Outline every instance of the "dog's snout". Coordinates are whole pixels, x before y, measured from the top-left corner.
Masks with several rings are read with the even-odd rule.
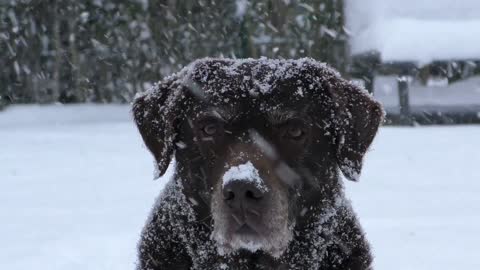
[[[244,204],[255,203],[263,199],[265,194],[265,190],[260,188],[254,183],[248,181],[240,180],[235,180],[237,181],[232,181],[223,187],[223,197],[225,201],[226,201],[228,205],[233,206],[239,205],[243,203]]]

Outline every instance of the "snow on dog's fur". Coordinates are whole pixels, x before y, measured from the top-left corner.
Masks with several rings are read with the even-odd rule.
[[[292,237],[292,231],[287,220],[287,216],[283,213],[287,213],[288,199],[284,193],[276,192],[273,199],[276,202],[275,207],[271,207],[267,213],[265,218],[268,225],[263,235],[247,235],[228,232],[230,226],[226,221],[228,218],[224,216],[230,212],[224,208],[228,206],[220,202],[222,199],[219,195],[214,197],[212,205],[212,213],[214,224],[214,229],[211,237],[216,241],[220,255],[231,253],[243,248],[253,252],[261,249],[275,257],[279,257],[286,248]],[[245,181],[251,182],[264,192],[269,190],[259,175],[258,171],[250,161],[243,164],[230,167],[225,173],[222,178],[223,181],[221,187],[223,187],[227,184],[238,179]]]
[[[252,59],[237,60],[208,58],[195,61],[184,69],[158,83],[149,91],[137,97],[133,105],[134,118],[146,145],[155,158],[158,175],[163,175],[174,155],[176,162],[175,175],[158,200],[146,225],[139,244],[139,269],[369,269],[372,260],[368,245],[349,203],[344,197],[339,170],[350,180],[359,180],[363,157],[372,141],[383,116],[382,107],[360,88],[342,78],[332,69],[311,59],[288,60]]]

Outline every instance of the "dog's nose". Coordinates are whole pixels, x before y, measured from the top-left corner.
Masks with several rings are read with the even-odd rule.
[[[241,203],[245,204],[249,204],[258,202],[258,201],[262,200],[265,194],[265,189],[259,187],[257,183],[246,180],[235,180],[230,182],[223,187],[223,197],[227,204],[231,206],[240,205]]]

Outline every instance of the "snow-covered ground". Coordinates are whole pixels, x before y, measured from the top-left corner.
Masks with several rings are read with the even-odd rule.
[[[88,270],[134,269],[136,241],[154,199],[164,185],[166,178],[152,182],[153,163],[130,118],[128,106],[105,106],[83,105],[79,106],[15,106],[0,113],[0,269],[15,270],[37,269],[46,270]],[[382,128],[367,158],[363,175],[359,183],[347,183],[347,190],[371,241],[376,257],[376,269],[401,270],[440,269],[480,269],[478,244],[480,240],[480,126],[449,127]]]

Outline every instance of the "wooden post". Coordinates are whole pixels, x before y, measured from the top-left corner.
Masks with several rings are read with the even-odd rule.
[[[374,93],[374,78],[373,71],[371,70],[369,70],[367,74],[363,77],[365,83],[365,87],[368,91],[370,93],[373,95]]]
[[[240,58],[258,57],[256,55],[256,51],[252,48],[250,32],[250,28],[251,26],[247,20],[249,20],[249,16],[248,14],[244,14],[241,19],[240,24],[239,36],[240,38]]]
[[[54,45],[55,57],[54,64],[53,77],[54,83],[51,95],[49,100],[44,100],[43,102],[49,101],[54,102],[58,102],[59,100],[61,85],[62,84],[61,80],[62,56],[62,46],[60,29],[61,19],[61,15],[58,9],[59,9],[58,4],[58,0],[54,0],[53,10],[54,14],[53,17]]]
[[[401,124],[412,125],[412,121],[411,114],[409,98],[409,83],[410,77],[405,75],[402,75],[397,78],[398,88],[399,99],[400,113],[400,120]]]
[[[375,77],[380,67],[380,57],[378,52],[373,51],[361,55],[353,56],[350,61],[349,69],[348,71],[351,76],[355,78],[362,79],[365,84],[365,88],[373,95],[375,91],[374,87]]]

